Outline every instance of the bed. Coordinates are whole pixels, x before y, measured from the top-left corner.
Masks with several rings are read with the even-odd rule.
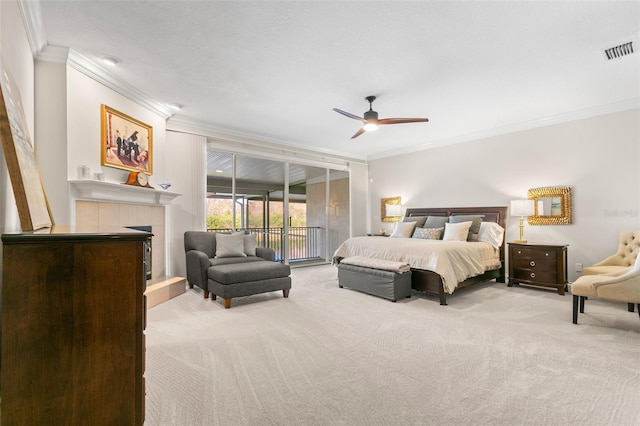
[[[441,305],[447,305],[447,294],[451,294],[456,290],[478,283],[495,279],[499,282],[505,282],[505,250],[503,233],[501,245],[487,248],[488,244],[476,242],[472,243],[456,242],[457,246],[451,251],[456,244],[443,241],[427,242],[430,240],[421,240],[425,245],[413,239],[380,237],[355,237],[344,242],[334,253],[334,259],[338,264],[343,257],[360,256],[406,262],[412,267],[412,288],[419,291],[438,294]],[[494,207],[430,208],[407,208],[405,217],[428,216],[446,217],[460,215],[484,215],[483,222],[494,222],[506,229],[507,206]],[[437,259],[439,250],[447,251],[444,261],[432,262],[432,257]],[[462,263],[469,269],[459,270]],[[428,244],[432,244],[434,253],[431,253]],[[457,258],[466,260],[457,262]]]

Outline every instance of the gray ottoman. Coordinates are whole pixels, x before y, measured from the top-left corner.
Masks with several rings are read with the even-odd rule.
[[[218,296],[224,299],[225,308],[230,308],[232,298],[274,291],[282,290],[285,298],[287,298],[291,287],[290,270],[289,265],[268,261],[258,261],[254,262],[227,264],[213,266],[208,269],[208,291],[212,293],[213,301]]]
[[[345,287],[353,289],[369,294],[385,298],[394,302],[399,299],[403,298],[407,298],[411,296],[411,271],[399,274],[395,272],[340,263],[338,266],[338,272],[339,288]]]

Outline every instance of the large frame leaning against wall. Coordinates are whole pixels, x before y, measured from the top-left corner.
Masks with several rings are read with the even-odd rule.
[[[0,66],[0,140],[13,190],[22,231],[31,231],[52,226],[54,222],[41,176],[34,149],[29,132],[19,90],[9,72]]]
[[[101,165],[133,171],[141,171],[149,175],[153,174],[153,130],[151,126],[114,109],[102,103],[101,108]]]

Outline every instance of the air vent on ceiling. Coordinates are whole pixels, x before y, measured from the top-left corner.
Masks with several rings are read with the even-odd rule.
[[[627,55],[634,53],[633,41],[631,41],[609,48],[602,50],[605,59],[609,60],[621,58]]]

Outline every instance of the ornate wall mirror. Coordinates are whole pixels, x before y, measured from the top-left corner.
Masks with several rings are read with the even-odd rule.
[[[394,197],[390,198],[381,198],[381,220],[384,222],[397,222],[401,220],[402,216],[401,197]]]
[[[527,218],[530,225],[564,225],[572,223],[572,187],[560,186],[562,187],[555,187],[533,188],[528,190],[528,198],[534,200],[534,215]]]

